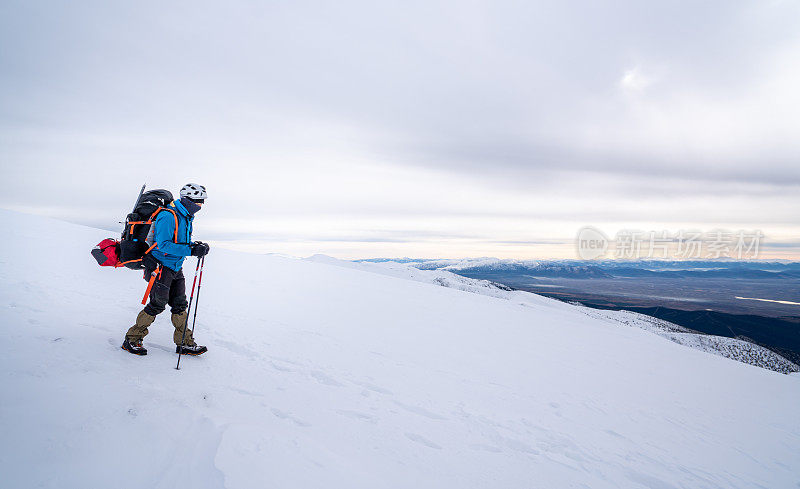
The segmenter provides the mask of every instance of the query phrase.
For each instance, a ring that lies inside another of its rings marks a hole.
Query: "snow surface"
[[[532,488],[580,487],[605,488],[798,487],[800,480],[800,375],[784,375],[684,347],[638,328],[623,328],[604,319],[587,316],[581,308],[532,295],[523,302],[313,261],[213,250],[208,258],[198,312],[197,339],[210,348],[206,356],[184,358],[177,372],[168,314],[160,315],[145,342],[151,354],[138,358],[119,349],[124,332],[134,319],[145,284],[137,272],[97,267],[88,250],[108,232],[0,210],[0,223],[7,232],[0,244],[0,323],[5,341],[0,359],[0,471],[3,487],[106,488],[110,487],[191,488]],[[202,216],[198,218],[196,235],[202,240]],[[191,276],[194,260],[184,270]]]
[[[682,345],[735,360],[786,374],[800,371],[800,366],[780,355],[762,346],[740,339],[700,333],[667,321],[632,311],[620,310],[602,310],[586,307],[582,307],[583,312],[593,317],[606,319],[628,326],[637,327],[668,339]]]
[[[700,333],[660,319],[631,311],[621,310],[603,310],[586,307],[574,303],[583,313],[593,317],[629,327],[637,327],[658,335],[685,346],[786,374],[800,371],[800,367],[782,356],[766,348],[744,340]],[[460,276],[446,269],[419,269],[416,264],[402,263],[388,261],[374,262],[350,261],[340,260],[324,255],[318,254],[305,259],[319,263],[324,263],[428,283],[493,297],[514,301],[520,305],[543,306],[555,306],[559,301],[523,291],[518,291],[494,282]]]

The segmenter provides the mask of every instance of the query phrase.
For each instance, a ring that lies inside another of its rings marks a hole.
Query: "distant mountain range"
[[[713,260],[691,261],[656,260],[603,260],[597,261],[575,260],[507,260],[495,258],[455,259],[413,259],[409,258],[393,259],[382,258],[378,259],[356,260],[366,262],[394,262],[407,264],[422,270],[443,269],[467,276],[477,276],[484,278],[494,275],[521,275],[533,277],[586,279],[625,277],[708,278],[785,279],[800,279],[800,263],[787,261],[767,261]]]

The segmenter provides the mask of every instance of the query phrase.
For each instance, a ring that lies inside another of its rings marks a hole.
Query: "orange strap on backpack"
[[[150,217],[147,221],[138,221],[128,222],[131,226],[129,232],[132,235],[135,224],[143,224],[152,225],[158,213],[164,210],[172,213],[175,223],[175,227],[173,239],[173,242],[178,243],[178,228],[179,224],[177,215],[174,210],[166,208],[158,208]],[[135,259],[117,263],[114,267],[122,267],[129,263],[142,261],[142,257],[137,259]],[[155,248],[157,247],[157,243],[153,243],[143,254],[143,256],[148,254]]]
[[[136,222],[132,224],[152,224],[155,218],[160,211],[165,210],[173,214],[175,220],[174,241],[176,244],[178,241],[178,220],[176,212],[174,210],[167,208],[159,207],[150,217],[147,222]],[[156,278],[160,278],[162,270],[162,265],[158,265],[155,271],[153,271],[141,303],[143,305],[145,305],[150,294]],[[157,243],[154,243],[145,251],[144,255],[148,254],[153,248],[157,247]],[[127,263],[143,260],[141,258],[136,260],[132,260],[123,263],[117,266],[121,266]]]
[[[152,288],[156,279],[156,278],[160,278],[162,270],[162,266],[160,265],[151,273],[151,277],[148,283],[145,293],[141,302],[142,306],[146,304]]]
[[[176,244],[178,241],[178,219],[177,215],[175,211],[171,209],[163,207],[159,207],[144,224],[151,224],[155,219],[158,213],[164,210],[168,211],[168,212],[172,213],[175,221],[175,225],[174,236],[173,240]]]
[[[138,258],[140,259],[136,259],[130,260],[116,264],[115,267],[121,267],[129,263],[140,261],[142,261],[142,258]],[[158,245],[154,243],[145,251],[144,255],[148,254],[153,249]]]

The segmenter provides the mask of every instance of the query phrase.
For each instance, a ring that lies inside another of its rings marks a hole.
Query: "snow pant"
[[[187,309],[188,305],[185,280],[182,270],[176,271],[162,265],[151,290],[148,303],[143,310],[152,316],[156,316],[165,310],[166,305],[170,305],[172,314],[179,314]],[[160,264],[155,258],[148,254],[143,260],[144,268],[144,279],[149,281],[152,274]]]
[[[184,337],[184,331],[188,322],[188,316],[187,312],[188,302],[185,292],[185,280],[182,270],[176,271],[161,265],[160,273],[155,280],[149,296],[149,302],[138,315],[135,323],[125,335],[131,340],[142,340],[148,333],[148,328],[153,322],[156,316],[165,310],[167,304],[171,307],[171,320],[175,329],[173,339],[176,345],[180,345],[183,337],[183,345],[195,345],[192,331],[187,329]],[[143,261],[145,267],[144,278],[149,281],[152,273],[156,270],[160,263],[150,255],[146,255]]]

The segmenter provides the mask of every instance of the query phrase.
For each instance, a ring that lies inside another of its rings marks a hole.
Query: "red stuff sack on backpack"
[[[119,242],[111,238],[107,238],[99,243],[91,250],[91,254],[96,260],[100,266],[109,266],[116,267],[119,263]]]

